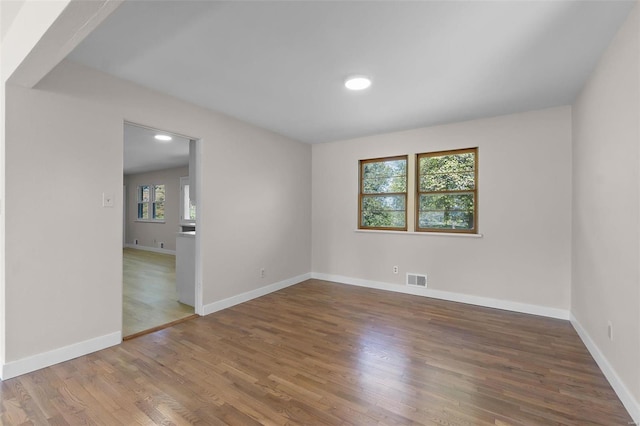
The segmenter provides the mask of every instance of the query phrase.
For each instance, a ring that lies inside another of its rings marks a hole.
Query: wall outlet
[[[138,245],[138,239],[134,239],[134,245]]]
[[[607,335],[610,341],[613,341],[613,326],[611,321],[608,321],[607,331]]]
[[[166,244],[164,242],[160,242],[160,244],[159,242],[160,248],[164,248],[164,244]]]
[[[393,266],[393,272],[394,274],[398,274],[399,272],[399,267],[397,266]]]
[[[260,276],[261,278],[265,278],[266,274],[265,270],[266,269],[262,268],[260,270]]]

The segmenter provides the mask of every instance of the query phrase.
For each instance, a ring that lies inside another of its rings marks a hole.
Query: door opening
[[[123,213],[123,335],[125,340],[155,331],[195,317],[197,302],[202,298],[196,295],[197,257],[196,242],[197,220],[196,199],[186,201],[193,205],[189,219],[190,233],[183,232],[184,182],[192,183],[189,187],[197,188],[195,140],[178,134],[131,123],[124,122],[124,157],[123,179],[125,187],[125,207]]]

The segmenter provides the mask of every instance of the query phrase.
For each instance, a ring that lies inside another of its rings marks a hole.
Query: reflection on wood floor
[[[633,422],[569,322],[401,294],[311,280],[265,296],[128,341],[120,345],[12,379],[0,382],[0,424],[77,424],[332,425],[356,425],[543,426],[629,425]]]
[[[128,248],[124,248],[123,253],[123,336],[127,336],[193,315],[194,309],[190,306],[177,302],[175,270],[175,257],[176,256]]]

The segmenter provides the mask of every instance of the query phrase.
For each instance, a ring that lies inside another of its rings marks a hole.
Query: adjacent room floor
[[[633,422],[569,322],[401,294],[311,280],[233,307],[125,342],[117,346],[12,379],[0,383],[0,423],[7,425],[20,424],[217,424],[408,425],[627,425]]]
[[[175,256],[130,248],[124,248],[123,253],[123,336],[128,336],[188,317],[194,314],[194,308],[177,301],[175,269]]]

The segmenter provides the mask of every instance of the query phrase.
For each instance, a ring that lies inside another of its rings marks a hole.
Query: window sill
[[[146,220],[136,219],[135,222],[145,223],[149,223],[164,224],[166,223],[166,221],[156,220]]]
[[[426,232],[404,231],[382,230],[374,230],[356,229],[355,232],[362,233],[378,233],[387,234],[410,235],[438,236],[447,237],[482,238],[483,234],[458,233],[438,232]]]

